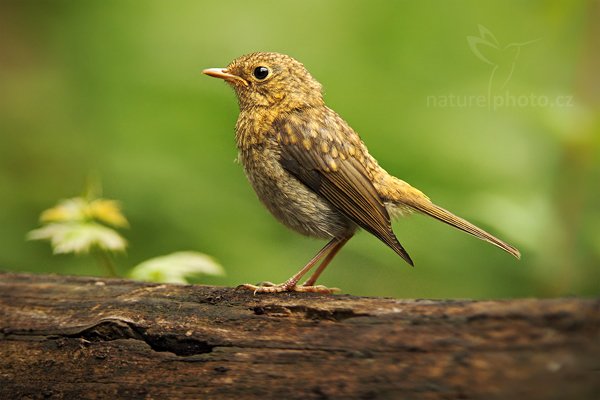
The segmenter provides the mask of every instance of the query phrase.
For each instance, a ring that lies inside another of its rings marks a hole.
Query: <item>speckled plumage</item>
[[[223,79],[235,89],[241,111],[236,126],[236,142],[239,152],[239,158],[248,178],[259,198],[276,218],[291,229],[308,236],[332,240],[299,272],[282,285],[268,286],[243,285],[245,287],[260,292],[276,292],[289,290],[308,291],[331,291],[321,286],[313,286],[319,275],[336,253],[360,227],[376,236],[412,265],[412,261],[393,233],[390,218],[412,211],[422,212],[487,241],[518,257],[519,253],[516,249],[466,221],[435,205],[423,193],[401,180],[388,174],[369,153],[359,136],[340,116],[324,104],[320,85],[301,63],[288,56],[276,53],[253,53],[236,59],[224,69],[204,70],[206,74]],[[297,285],[298,280],[321,259],[325,258],[315,273],[302,287]]]

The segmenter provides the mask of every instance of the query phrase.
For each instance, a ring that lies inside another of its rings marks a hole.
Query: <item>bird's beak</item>
[[[202,73],[212,77],[219,78],[232,83],[240,83],[248,87],[248,82],[242,78],[236,75],[229,73],[228,69],[218,68],[210,68],[202,71]]]

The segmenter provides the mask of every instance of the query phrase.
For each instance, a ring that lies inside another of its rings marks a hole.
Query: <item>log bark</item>
[[[337,398],[425,399],[597,399],[600,393],[600,299],[532,299],[489,301],[449,300],[406,300],[338,295],[300,294],[257,295],[224,287],[163,285],[101,278],[14,274],[0,274],[0,399],[74,398],[151,399],[241,398],[245,399],[286,398],[318,399]]]

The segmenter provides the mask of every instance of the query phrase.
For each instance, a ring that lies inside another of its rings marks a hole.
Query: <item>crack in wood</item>
[[[185,357],[193,355],[211,353],[216,346],[205,341],[190,337],[172,334],[159,335],[153,334],[149,334],[145,328],[136,325],[132,322],[118,319],[105,319],[81,331],[71,334],[65,336],[72,338],[81,338],[92,342],[107,341],[112,341],[122,339],[131,339],[144,341],[147,344],[155,351],[160,352],[170,352],[176,355]]]
[[[280,305],[268,304],[266,305],[255,306],[251,308],[255,315],[265,315],[275,317],[293,317],[311,320],[326,320],[340,322],[351,318],[364,317],[368,316],[371,314],[357,312],[349,308],[336,308],[331,310],[306,306],[304,305]]]

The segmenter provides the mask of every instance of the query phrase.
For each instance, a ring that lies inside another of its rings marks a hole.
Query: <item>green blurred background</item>
[[[300,60],[324,86],[326,102],[358,131],[374,156],[390,172],[421,189],[437,203],[474,222],[520,248],[524,256],[520,262],[496,248],[418,214],[394,223],[395,232],[416,262],[414,270],[370,234],[360,233],[346,246],[319,281],[358,295],[482,298],[600,294],[600,34],[599,1],[303,1],[118,1],[2,1],[0,10],[0,269],[44,273],[104,275],[90,257],[52,256],[48,243],[25,241],[26,232],[38,226],[38,214],[61,199],[80,194],[90,173],[102,177],[105,197],[121,200],[132,227],[124,233],[131,244],[127,254],[116,258],[122,272],[148,258],[180,250],[198,250],[216,257],[227,270],[225,278],[207,277],[201,282],[222,285],[286,280],[324,244],[289,231],[273,219],[258,201],[238,164],[232,162],[236,156],[233,134],[238,111],[234,93],[223,83],[200,74],[205,67],[224,67],[236,56],[259,50],[284,52]],[[505,105],[494,107],[487,96],[505,96]]]

